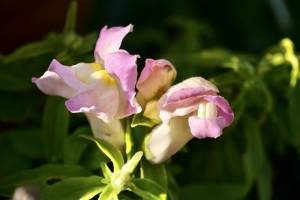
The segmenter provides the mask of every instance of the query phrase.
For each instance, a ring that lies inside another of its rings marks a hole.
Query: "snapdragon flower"
[[[127,51],[120,49],[123,38],[134,28],[131,24],[125,27],[117,27],[107,28],[107,25],[101,30],[94,52],[95,63],[79,63],[72,66],[65,66],[54,59],[51,63],[47,71],[39,78],[33,78],[32,80],[38,87],[41,91],[49,95],[55,95],[67,98],[65,105],[70,112],[75,113],[82,112],[86,114],[90,122],[94,135],[110,142],[120,149],[124,143],[124,132],[122,124],[119,120],[132,114],[140,112],[141,108],[135,98],[135,87],[137,79],[137,68],[136,61],[139,55],[130,55]]]
[[[233,122],[234,114],[228,102],[221,96],[217,94],[219,92],[216,86],[201,77],[193,77],[171,87],[160,99],[158,103],[159,113],[162,123],[153,129],[146,139],[145,144],[146,157],[153,163],[160,163],[168,159],[185,145],[189,141],[194,137],[201,139],[204,138],[217,138],[222,134],[222,130]]]
[[[170,87],[172,83],[175,79],[177,74],[176,70],[169,60],[161,59],[156,60],[148,58],[145,62],[145,65],[143,69],[139,78],[136,86],[138,91],[137,95],[137,99],[139,103],[144,109],[143,115],[148,118],[155,122],[160,122],[158,115],[158,108],[157,106],[158,100],[163,93]]]

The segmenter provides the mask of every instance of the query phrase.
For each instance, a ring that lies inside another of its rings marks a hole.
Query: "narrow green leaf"
[[[101,163],[106,163],[110,162],[109,158],[101,151],[100,152],[98,146],[93,143],[90,142],[90,143],[85,150],[82,155],[80,160],[79,165],[91,170],[99,170],[99,166],[101,166]],[[89,142],[88,140],[87,142]]]
[[[106,186],[100,195],[98,199],[101,200],[113,200],[117,197],[118,193],[111,184],[110,184]]]
[[[105,162],[101,162],[100,165],[102,172],[104,176],[107,180],[109,180],[112,174],[111,170],[109,168]]]
[[[144,117],[142,113],[139,113],[134,115],[131,123],[131,127],[142,126],[149,127],[153,127],[156,123],[149,119],[145,117]]]
[[[167,176],[165,166],[164,164],[159,164],[153,165],[149,163],[146,159],[143,159],[141,163],[141,178],[144,178],[149,179],[155,182],[160,185],[165,189],[167,189]]]
[[[129,160],[132,156],[133,147],[134,143],[133,145],[133,140],[131,130],[129,123],[129,120],[127,120],[126,124],[125,139],[125,144],[126,150],[127,160]]]
[[[145,200],[165,200],[167,199],[167,195],[163,188],[151,180],[147,179],[134,179],[130,185],[128,189],[130,191],[134,193],[139,196]]]
[[[75,32],[76,25],[77,9],[77,4],[76,0],[74,0],[70,3],[69,8],[67,14],[66,20],[64,28],[64,32]]]
[[[64,139],[67,137],[69,126],[70,115],[66,108],[64,104],[64,99],[57,97],[48,97],[45,108],[44,112],[43,121],[43,143],[46,155],[49,161],[54,162],[59,161],[62,157],[62,151]]]
[[[87,200],[91,199],[98,194],[103,190],[105,186],[102,181],[102,178],[101,178],[97,176],[91,176],[89,177],[83,177],[67,178],[59,182],[52,185],[46,186],[42,189],[42,199],[47,200],[73,200],[78,199],[83,200]]]
[[[89,140],[93,141],[104,154],[113,162],[114,172],[119,171],[123,165],[124,164],[124,160],[121,152],[112,145],[109,143],[103,140],[89,136],[85,135],[81,135],[81,137],[82,137]]]
[[[258,195],[260,200],[271,200],[272,198],[272,176],[271,167],[269,163],[265,162],[265,163],[262,168],[257,180],[257,187]]]
[[[3,61],[5,64],[8,63],[15,61],[19,61],[19,60],[35,58],[46,54],[53,54],[62,50],[63,48],[62,38],[61,35],[55,34],[49,34],[45,39],[35,42],[30,43],[23,46],[22,46],[9,55],[5,57],[4,57]]]
[[[50,165],[45,165],[37,168],[21,171],[5,177],[0,180],[0,194],[7,195],[12,195],[14,188],[20,185],[32,185],[40,188],[41,187],[46,184],[47,181],[54,179],[63,179],[68,177],[85,176],[91,175],[91,172],[79,166],[73,165],[60,165],[48,164]]]
[[[260,133],[260,131],[257,124],[252,118],[245,116],[244,121],[245,121],[244,126],[245,126],[244,130],[245,130],[247,144],[246,153],[244,157],[244,164],[246,176],[246,184],[248,188],[249,189],[250,189],[252,185],[259,175],[262,168],[264,164],[266,159],[264,154],[263,145]]]
[[[142,151],[138,151],[138,152],[134,154],[132,158],[128,161],[127,161],[125,165],[123,165],[121,170],[123,174],[124,173],[131,174],[135,169],[140,161],[143,155],[143,152]]]

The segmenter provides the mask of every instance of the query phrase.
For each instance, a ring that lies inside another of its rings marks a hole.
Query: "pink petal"
[[[146,101],[150,100],[156,96],[159,96],[167,90],[170,86],[174,80],[176,76],[176,71],[172,64],[168,61],[163,59],[156,60],[150,59],[146,59],[145,64],[145,66],[142,71],[139,79],[137,83],[137,88],[139,92],[143,97]]]
[[[39,78],[32,77],[32,82],[36,84],[39,89],[44,93],[49,95],[53,95],[60,96],[67,98],[71,97],[74,93],[75,91],[62,80],[55,72],[47,71]]]
[[[112,75],[118,78],[120,85],[119,92],[120,90],[120,102],[123,108],[120,108],[119,117],[125,117],[134,113],[138,113],[142,110],[136,101],[135,96],[135,86],[137,78],[137,68],[136,61],[138,57],[137,55],[131,55],[125,51],[119,51],[110,54],[106,57],[104,65],[107,71]]]
[[[118,89],[116,85],[114,86],[108,85],[104,82],[100,80],[94,89],[80,93],[66,101],[66,106],[70,112],[75,113],[82,112],[89,113],[93,114],[106,122],[113,119],[116,114],[117,114],[119,106],[119,93]]]
[[[65,82],[68,86],[77,91],[82,89],[84,86],[84,84],[77,78],[75,73],[72,67],[67,66],[63,65],[57,61],[58,60],[53,59],[48,69],[49,71],[54,72]]]
[[[171,87],[167,92],[160,100],[160,106],[161,104],[164,108],[165,107],[174,102],[176,102],[187,99],[191,97],[202,95],[215,95],[219,92],[216,86],[213,85],[213,84],[201,77],[194,77],[187,79],[182,82]]]
[[[223,97],[219,96],[205,96],[202,98],[211,103],[213,103],[217,106],[218,110],[218,115],[216,118],[212,119],[201,119],[195,116],[190,117],[189,119],[189,123],[191,131],[191,132],[195,137],[200,138],[210,137],[215,138],[219,137],[222,133],[222,130],[226,127],[227,127],[232,123],[234,118],[234,114],[230,106],[226,100]]]
[[[226,99],[221,96],[205,96],[202,98],[211,103],[213,103],[217,106],[218,110],[218,117],[220,117],[224,119],[224,127],[226,127],[230,125],[233,121],[234,117],[234,114],[229,104]]]
[[[124,27],[117,27],[107,28],[107,26],[103,27],[100,33],[96,46],[94,53],[95,59],[97,63],[103,63],[103,59],[104,60],[106,55],[119,50],[120,47],[123,39],[128,33],[132,31],[133,27],[133,25],[129,24],[128,26]]]
[[[191,117],[190,117],[188,121],[189,122],[190,130],[193,136],[198,138],[200,139],[209,137],[210,138],[215,138],[219,137],[222,133],[222,130],[224,126],[224,121],[222,118],[210,119],[201,119],[195,116]]]

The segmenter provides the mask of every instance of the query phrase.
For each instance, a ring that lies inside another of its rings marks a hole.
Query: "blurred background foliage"
[[[300,108],[299,55],[295,47],[300,46],[300,18],[299,14],[300,2],[295,0],[253,0],[249,1],[229,0],[220,1],[214,0],[161,1],[117,0],[104,1],[99,0],[79,1],[77,19],[73,10],[66,14],[69,1],[37,1],[31,0],[23,4],[16,0],[0,2],[1,17],[0,96],[0,195],[4,197],[11,196],[15,187],[22,184],[47,185],[64,178],[90,175],[95,173],[101,160],[94,145],[78,139],[76,134],[89,132],[85,118],[81,115],[70,115],[65,108],[63,99],[56,97],[45,97],[30,81],[32,76],[40,76],[54,57],[65,64],[93,61],[92,53],[100,28],[107,24],[108,26],[134,24],[136,29],[125,39],[123,47],[132,53],[140,53],[139,70],[143,68],[144,58],[168,58],[178,70],[177,82],[192,76],[202,76],[210,80],[218,86],[222,96],[226,97],[232,106],[236,117],[233,125],[225,130],[223,136],[216,140],[192,140],[183,151],[174,156],[167,164],[167,172],[173,174],[178,185],[170,184],[176,199],[226,199],[230,200],[239,199],[291,199],[299,194],[297,187],[300,183]],[[14,5],[17,12],[10,12]],[[65,24],[65,14],[68,18]]]

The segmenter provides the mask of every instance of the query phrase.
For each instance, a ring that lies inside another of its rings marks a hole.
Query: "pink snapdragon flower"
[[[145,62],[145,65],[143,69],[139,78],[136,86],[138,91],[137,95],[137,99],[139,103],[144,109],[143,115],[148,118],[159,122],[160,120],[158,116],[158,109],[157,104],[159,99],[163,93],[165,93],[175,79],[177,74],[176,70],[173,66],[169,61],[164,59],[160,59],[156,60],[148,58]]]
[[[154,163],[160,163],[169,158],[185,145],[190,140],[194,137],[201,139],[204,138],[217,138],[222,134],[222,130],[233,122],[234,114],[228,102],[222,97],[217,94],[219,91],[212,83],[200,77],[193,77],[171,87],[160,99],[158,104],[159,110],[159,115],[163,123],[154,128],[145,141],[145,145],[146,155],[149,160]]]
[[[132,31],[133,26],[129,25],[125,27],[116,27],[108,28],[105,26],[101,31],[94,51],[95,63],[81,63],[71,66],[67,66],[63,65],[54,59],[51,63],[47,71],[39,78],[33,78],[32,81],[37,85],[40,90],[49,95],[57,95],[67,98],[65,105],[70,112],[75,113],[83,112],[87,115],[95,135],[110,141],[116,146],[122,146],[124,139],[122,127],[118,120],[132,114],[140,112],[141,108],[138,104],[135,98],[135,87],[137,79],[137,68],[136,61],[139,55],[131,55],[126,51],[119,48],[123,39],[128,33]]]

